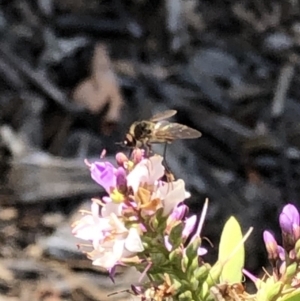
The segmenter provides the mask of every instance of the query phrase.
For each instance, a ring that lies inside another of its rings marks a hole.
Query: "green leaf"
[[[300,299],[300,293],[299,291],[295,291],[297,292],[291,293],[281,298],[280,301],[299,301]]]
[[[223,266],[220,278],[221,282],[227,281],[229,283],[240,283],[242,279],[242,269],[244,266],[245,255],[244,244],[240,243],[243,239],[241,228],[237,220],[232,216],[226,223],[223,229],[220,242],[219,249],[219,253],[218,260]],[[238,247],[239,244],[241,245]]]

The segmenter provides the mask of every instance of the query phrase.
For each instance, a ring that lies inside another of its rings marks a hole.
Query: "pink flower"
[[[109,193],[116,187],[116,168],[109,162],[95,162],[89,165],[92,179],[100,185]]]
[[[183,180],[180,179],[178,180],[170,183],[160,182],[160,184],[157,188],[152,197],[153,198],[158,198],[162,200],[163,208],[163,215],[166,216],[170,214],[176,206],[190,196],[190,195],[185,189],[185,184]]]
[[[182,220],[184,218],[188,211],[188,207],[185,205],[181,205],[176,207],[175,207],[171,214],[170,213],[169,219],[177,221]]]
[[[83,216],[79,221],[75,223],[72,232],[74,236],[84,240],[91,241],[93,249],[91,252],[87,252],[88,257],[93,260],[93,265],[98,265],[110,270],[117,264],[120,263],[122,258],[126,258],[134,256],[135,254],[144,250],[138,229],[134,228],[127,229],[122,220],[119,219],[115,212],[119,212],[121,206],[113,203],[107,203],[105,207],[104,216],[102,217],[99,216],[99,205],[93,201],[90,215]]]
[[[182,232],[182,237],[184,241],[185,239],[191,234],[194,229],[196,225],[197,220],[197,216],[195,215],[193,215],[185,220],[185,226]]]
[[[91,214],[83,216],[82,218],[73,225],[72,234],[76,237],[85,240],[92,241],[93,245],[97,245],[99,241],[105,237],[105,233],[112,230],[108,219],[102,218],[99,215],[99,206],[96,202],[92,202],[91,209]]]
[[[263,237],[264,241],[268,254],[270,260],[276,260],[279,256],[278,245],[274,237],[269,231],[265,230],[263,233]]]
[[[159,156],[153,156],[148,159],[144,159],[137,164],[127,177],[127,185],[132,188],[134,193],[136,193],[141,183],[142,184],[154,185],[164,174],[165,167],[162,164],[163,157]]]
[[[108,217],[112,214],[115,214],[116,216],[120,216],[122,215],[123,205],[122,203],[118,204],[119,203],[115,203],[111,201],[109,202],[107,202],[105,206],[102,207],[101,214],[104,217]],[[111,199],[107,197],[106,197],[105,199]]]
[[[119,167],[116,172],[115,174],[116,178],[116,184],[118,191],[126,193],[127,189],[127,185],[126,172],[124,169],[124,168]]]
[[[279,217],[280,225],[283,231],[284,232],[288,234],[293,235],[293,227],[298,226],[299,228],[299,213],[295,206],[291,204],[287,204],[283,209]]]
[[[256,286],[258,289],[260,286],[261,280],[248,271],[249,270],[243,269],[242,272],[243,270],[243,274],[245,274]]]
[[[130,228],[128,231],[120,221],[118,221],[116,227],[114,235],[106,238],[104,242],[98,245],[92,252],[88,253],[88,257],[93,261],[93,265],[100,266],[109,270],[113,268],[116,264],[122,264],[122,259],[133,257],[136,254],[144,250],[137,228]]]

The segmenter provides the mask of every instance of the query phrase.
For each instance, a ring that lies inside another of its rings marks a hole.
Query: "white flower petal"
[[[112,224],[112,226],[114,229],[116,233],[127,233],[128,231],[128,230],[125,226],[123,222],[124,221],[122,221],[113,213],[111,214],[110,215],[110,220]]]
[[[133,189],[134,193],[137,191],[140,184],[147,181],[148,173],[147,166],[146,168],[145,161],[148,159],[144,159],[136,165],[132,171],[128,174],[127,179],[127,185]]]
[[[101,211],[101,215],[104,217],[107,217],[111,215],[112,214],[114,214],[118,216],[121,216],[122,208],[122,204],[119,204],[111,202],[109,203],[108,203],[103,207]]]
[[[111,226],[108,219],[102,218],[99,217],[97,221],[96,222],[94,217],[90,215],[85,215],[87,216],[82,217],[78,224],[73,228],[72,232],[75,237],[85,240],[91,240],[100,239],[102,236],[102,232],[106,230],[107,231],[111,230]]]
[[[92,216],[93,216],[95,222],[96,224],[99,218],[99,206],[96,202],[92,202],[91,207]]]
[[[141,239],[136,228],[130,228],[128,235],[125,241],[125,248],[129,251],[133,253],[142,252],[144,249]]]
[[[144,159],[135,166],[135,167],[130,173],[127,177],[127,185],[132,187],[134,193],[136,192],[138,188],[141,183],[146,183],[152,185],[164,175],[164,171],[165,169],[163,165],[162,166],[163,157],[159,156],[152,156],[152,157],[148,159]]]
[[[119,260],[121,259],[124,252],[125,243],[125,239],[116,239],[114,243],[113,250],[113,254],[116,259]]]
[[[94,260],[91,258],[93,260],[92,264],[98,266],[100,266],[108,270],[112,268],[117,264],[118,260],[119,259],[115,258],[112,252],[102,252],[104,253],[99,253],[97,257],[96,255]]]
[[[147,184],[153,184],[163,176],[164,174],[165,169],[163,165],[162,166],[163,157],[161,156],[157,156],[157,155],[149,158],[148,164],[149,176]]]
[[[179,178],[179,180],[169,183],[164,182],[160,182],[159,185],[156,190],[152,195],[152,199],[157,198],[161,199],[163,203],[164,210],[164,214],[165,216],[171,213],[173,209],[177,206],[177,204],[185,200],[189,195],[190,194],[185,191],[185,184],[183,180]]]
[[[172,246],[169,241],[169,237],[170,236],[166,235],[164,237],[164,242],[166,249],[170,252],[172,250]]]
[[[163,206],[164,210],[163,212],[164,216],[165,216],[171,213],[175,206],[176,207],[180,202],[184,201],[184,200],[186,196],[185,185],[184,180],[180,179],[176,181],[171,183],[171,188],[163,200]]]

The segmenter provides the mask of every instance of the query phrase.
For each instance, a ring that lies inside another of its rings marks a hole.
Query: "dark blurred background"
[[[131,297],[120,295],[107,298],[107,291],[128,285],[121,273],[118,285],[114,286],[76,250],[76,242],[70,234],[70,225],[77,210],[92,197],[101,196],[104,192],[92,182],[83,160],[98,158],[102,150],[106,148],[108,161],[113,159],[116,152],[125,150],[115,143],[122,141],[132,121],[150,118],[155,113],[174,108],[179,112],[172,120],[197,129],[203,133],[201,139],[174,142],[167,150],[167,160],[174,175],[184,179],[192,196],[187,202],[191,208],[191,213],[200,213],[205,199],[209,197],[210,205],[203,233],[215,246],[204,243],[209,250],[206,259],[211,262],[215,260],[221,228],[231,214],[237,217],[245,233],[251,225],[255,229],[247,243],[246,268],[259,275],[263,266],[268,267],[262,236],[263,229],[270,229],[278,236],[278,215],[283,205],[289,202],[299,205],[300,173],[300,91],[299,84],[300,6],[297,0],[278,1],[270,0],[126,0],[1,0],[0,5],[0,267],[0,295],[7,300],[111,300]],[[158,146],[154,151],[163,154],[163,146]]]

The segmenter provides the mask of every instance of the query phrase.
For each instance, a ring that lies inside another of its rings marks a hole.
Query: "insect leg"
[[[163,157],[166,162],[166,156],[167,146],[167,142],[165,142],[164,146]]]
[[[150,155],[152,151],[151,144],[150,143],[146,143],[145,146],[146,150],[145,152],[145,156],[147,159]]]
[[[129,151],[128,158],[130,159],[132,156],[134,149],[135,148],[130,148]]]
[[[171,182],[175,180],[175,178],[172,172],[171,173],[171,169],[168,166],[166,159],[167,143],[167,141],[164,145],[163,158],[163,164],[165,168],[165,174],[167,181],[167,182]]]
[[[173,178],[174,181],[174,177],[171,171],[171,170],[168,165],[166,157],[167,157],[167,141],[164,146],[163,159],[163,164],[165,168],[165,174],[167,178],[168,179]],[[172,179],[171,180],[172,182]]]

